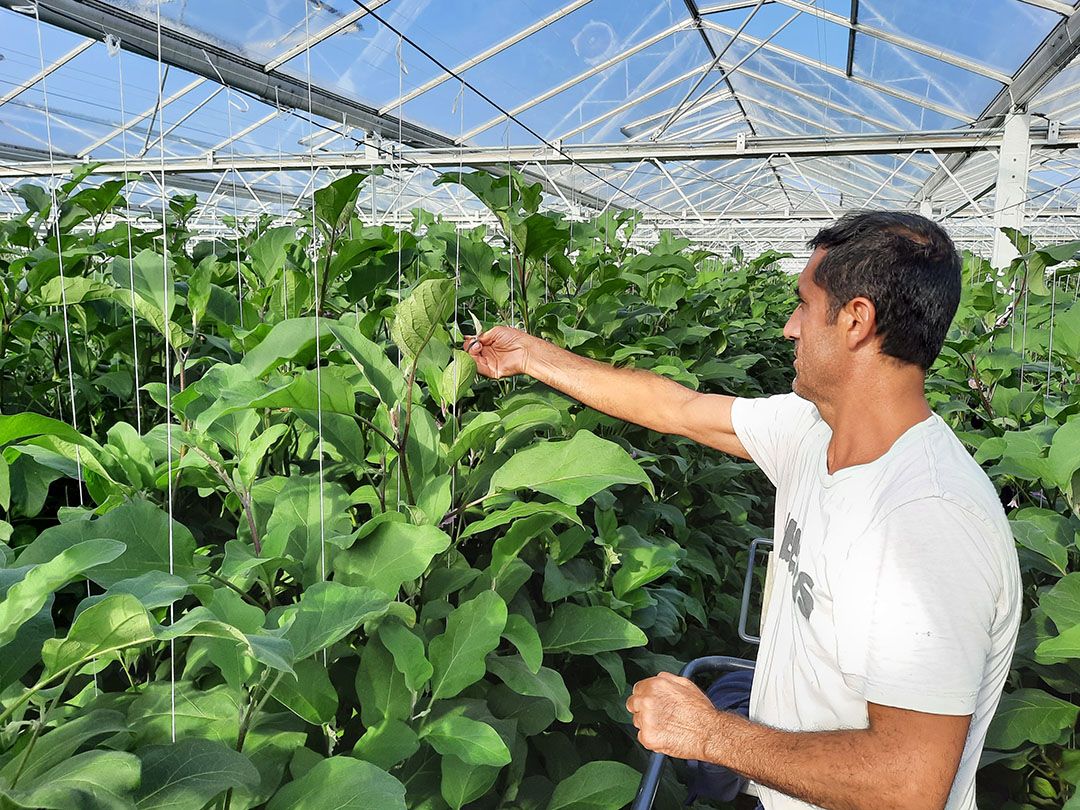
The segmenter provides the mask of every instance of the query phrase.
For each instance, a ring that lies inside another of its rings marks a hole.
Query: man
[[[866,212],[847,215],[812,239],[813,254],[798,279],[799,303],[783,332],[796,346],[794,394],[748,399],[697,393],[661,376],[590,361],[508,327],[497,327],[466,343],[481,373],[494,378],[524,372],[594,408],[660,432],[682,435],[759,465],[777,488],[775,520],[777,559],[752,689],[750,719],[720,711],[688,680],[666,673],[637,683],[627,703],[643,746],[679,758],[706,761],[730,768],[752,780],[766,810],[816,805],[828,808],[975,808],[975,774],[985,736],[1007,676],[1020,617],[1021,586],[1015,545],[994,488],[945,423],[930,411],[924,393],[925,374],[939,352],[960,298],[960,262],[952,242],[939,226],[912,213]]]

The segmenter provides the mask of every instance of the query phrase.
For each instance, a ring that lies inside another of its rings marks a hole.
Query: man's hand
[[[634,726],[639,729],[638,740],[647,749],[680,759],[706,760],[706,748],[715,732],[720,713],[702,691],[688,679],[662,671],[659,675],[637,682],[625,706],[632,713]]]
[[[489,378],[498,379],[516,374],[527,373],[529,357],[528,342],[533,338],[527,333],[509,326],[496,326],[478,335],[466,337],[463,349],[472,356],[476,363],[478,372]]]

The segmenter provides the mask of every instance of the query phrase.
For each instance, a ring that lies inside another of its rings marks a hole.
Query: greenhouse
[[[1080,809],[1080,2],[1062,0],[135,0],[0,0],[0,806],[13,808],[519,810],[854,807]]]

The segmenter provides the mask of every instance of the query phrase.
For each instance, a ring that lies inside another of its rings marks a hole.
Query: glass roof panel
[[[532,0],[528,3],[492,3],[481,0],[463,0],[457,3],[401,2],[393,3],[376,10],[377,14],[451,69],[511,37],[563,7],[570,0]],[[404,94],[408,94],[444,72],[434,61],[404,43],[401,56],[408,72],[399,76],[397,52],[398,35],[372,17],[358,21],[358,26],[334,35],[311,48],[311,75],[315,83],[381,107],[392,105],[399,95],[399,83]],[[281,68],[294,76],[307,79],[306,54],[300,53]]]
[[[1020,67],[1030,54],[1035,44],[1041,42],[1061,18],[1061,14],[1016,0],[962,0],[946,3],[935,0],[859,0],[859,23],[922,42],[972,59],[1011,75]]]
[[[853,73],[864,77],[959,111],[971,117],[977,117],[1002,86],[999,82],[964,69],[869,36],[861,35],[856,38]]]
[[[314,34],[353,10],[352,3],[294,2],[283,0],[161,0],[110,0],[111,4],[131,11],[156,23],[159,7],[162,24],[209,40],[263,64],[291,47],[305,40],[309,33]]]

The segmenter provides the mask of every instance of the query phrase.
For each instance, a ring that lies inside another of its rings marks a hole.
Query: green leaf
[[[419,748],[419,741],[416,733],[408,724],[396,719],[386,719],[378,724],[368,727],[353,749],[352,755],[388,770],[413,755]]]
[[[452,539],[444,532],[432,525],[416,525],[400,522],[381,523],[370,536],[358,541],[355,546],[339,554],[335,561],[334,567],[340,581],[374,588],[390,596],[396,596],[401,585],[414,580],[424,573],[434,557],[449,547]]]
[[[580,430],[568,441],[549,441],[536,444],[518,452],[491,477],[491,491],[526,489],[540,491],[573,506],[579,505],[592,496],[616,484],[642,484],[655,496],[651,481],[639,465],[617,444],[600,438],[586,430]]]
[[[391,363],[382,347],[369,340],[356,328],[340,322],[332,322],[329,327],[332,334],[351,357],[358,368],[377,393],[380,400],[390,408],[406,397],[406,382],[399,369]]]
[[[585,764],[557,785],[546,810],[619,810],[635,798],[641,774],[626,764],[612,761],[598,761]]]
[[[361,172],[354,172],[338,178],[324,187],[313,192],[314,208],[319,223],[327,232],[335,232],[341,229],[354,212],[355,203],[361,185],[369,174]]]
[[[80,748],[101,737],[123,733],[128,730],[124,716],[117,711],[98,709],[82,714],[43,734],[27,760],[25,766],[21,765],[24,756],[20,755],[8,761],[0,772],[0,779],[10,784],[18,770],[22,768],[21,781],[25,784],[36,783],[41,775],[72,757]]]
[[[476,376],[477,370],[475,361],[471,355],[463,351],[455,349],[450,363],[444,370],[440,379],[439,390],[439,401],[442,406],[448,408],[459,401],[471,388]]]
[[[413,704],[413,694],[407,687],[404,676],[395,666],[393,657],[376,637],[364,645],[355,681],[355,689],[359,699],[361,719],[365,726],[373,726],[387,719],[404,720],[410,717]]]
[[[547,699],[554,706],[557,718],[562,722],[571,722],[573,717],[570,711],[570,696],[562,677],[557,671],[544,667],[535,672],[531,671],[526,662],[517,656],[503,657],[491,656],[487,662],[488,669],[517,694]]]
[[[1073,476],[1080,468],[1080,417],[1071,418],[1055,432],[1048,456],[1048,465],[1056,485],[1065,492],[1069,489]]]
[[[631,591],[655,580],[669,571],[683,556],[682,550],[675,543],[654,543],[646,540],[630,527],[622,527],[619,531],[620,539],[618,550],[621,560],[620,566],[612,578],[612,589],[616,597],[622,598]]]
[[[150,249],[143,249],[130,260],[118,257],[112,261],[111,270],[114,281],[125,290],[134,290],[136,295],[162,313],[166,321],[170,319],[176,302],[176,296],[173,286],[173,261]]]
[[[1067,659],[1080,658],[1080,623],[1064,630],[1057,636],[1045,640],[1038,644],[1035,651],[1038,660],[1044,660],[1051,664]]]
[[[274,699],[309,723],[319,725],[332,722],[338,708],[338,694],[330,680],[325,666],[316,657],[297,662],[295,666],[295,676],[286,674],[278,681],[272,692]]]
[[[390,600],[382,593],[366,587],[351,587],[334,581],[318,582],[305,590],[296,606],[288,609],[282,616],[281,625],[285,628],[282,636],[292,644],[296,660],[302,660],[339,641],[365,621],[385,613]]]
[[[472,801],[489,793],[496,780],[501,769],[495,766],[469,764],[453,756],[443,756],[440,763],[441,780],[440,791],[443,798],[454,810],[459,810]]]
[[[64,809],[72,808],[92,808],[96,810],[123,810],[132,806],[127,796],[138,787],[140,779],[140,762],[134,754],[118,751],[92,750],[67,758],[33,780],[24,775],[20,780],[20,794],[16,800],[25,807]]]
[[[313,355],[317,340],[320,350],[324,353],[332,346],[333,338],[329,328],[330,322],[322,318],[302,317],[280,321],[273,326],[260,343],[246,352],[242,364],[254,377],[261,377],[274,368],[287,361],[294,361],[306,364]]]
[[[498,646],[507,618],[506,604],[500,596],[492,591],[483,591],[473,599],[462,604],[448,616],[445,632],[431,640],[429,647],[429,657],[434,669],[432,680],[432,700],[452,697],[482,678],[486,671],[485,657]]]
[[[416,359],[437,329],[445,323],[453,308],[454,282],[449,279],[428,279],[417,285],[409,296],[398,304],[391,328],[392,339],[405,356]]]
[[[582,525],[575,508],[559,502],[517,502],[505,509],[492,512],[480,520],[470,524],[459,536],[464,539],[479,533],[508,524],[518,519],[542,513],[554,514],[562,518],[567,522]]]
[[[94,568],[88,578],[107,589],[120,581],[137,577],[149,572],[170,570],[169,548],[170,522],[167,513],[148,501],[140,498],[122,504],[98,519],[57,526],[42,533],[19,557],[19,564],[40,563],[52,558],[59,550],[73,542],[98,538],[121,538],[126,547],[123,553],[112,561]],[[195,539],[187,528],[175,520],[172,524],[172,573],[190,582],[194,582],[198,573],[206,567],[205,560],[195,558]]]
[[[84,611],[73,621],[65,639],[51,639],[44,644],[42,650],[42,660],[48,672],[54,675],[90,660],[128,647],[151,642],[155,637],[147,609],[134,597],[127,593],[108,597]]]
[[[267,810],[351,810],[405,810],[405,787],[395,778],[373,764],[346,756],[334,756],[319,762],[301,778],[287,784],[276,793],[267,806]]]
[[[543,652],[542,642],[536,629],[530,620],[519,614],[513,613],[508,615],[506,625],[503,631],[502,636],[514,645],[529,670],[534,673],[538,672],[542,664]]]
[[[268,285],[276,279],[286,263],[288,249],[296,243],[296,231],[293,226],[268,229],[248,247],[248,254],[252,261],[252,268],[264,283]]]
[[[454,756],[467,763],[477,765],[504,766],[511,761],[510,751],[494,728],[482,721],[474,720],[456,712],[448,712],[421,728],[419,736],[421,740],[426,740],[436,751],[445,756]]]
[[[336,549],[328,545],[324,546],[324,541],[349,533],[352,528],[350,513],[351,500],[341,484],[331,481],[320,481],[317,476],[290,476],[275,499],[263,539],[263,555],[273,557],[285,556],[299,562],[302,568],[300,578],[304,586],[309,587],[320,581],[330,569]]]
[[[26,438],[42,435],[53,435],[75,444],[85,439],[67,423],[31,412],[12,415],[0,415],[0,446],[5,446]]]
[[[1049,592],[1043,594],[1040,599],[1039,605],[1055,624],[1059,632],[1064,632],[1068,629],[1080,624],[1080,572],[1075,572],[1062,577]]]
[[[1069,553],[1063,544],[1058,542],[1048,530],[1047,522],[1034,519],[1012,519],[1008,523],[1012,526],[1013,536],[1025,549],[1029,549],[1045,557],[1064,575],[1069,562]]]
[[[647,637],[639,628],[610,609],[602,606],[583,607],[567,602],[556,607],[551,620],[540,625],[539,632],[546,651],[588,655],[601,652],[643,646],[647,643]]]
[[[1028,741],[1038,744],[1047,744],[1055,741],[1062,730],[1075,724],[1080,708],[1038,689],[1022,688],[1003,696],[987,733],[986,747],[994,749],[1011,750]]]
[[[8,590],[6,598],[0,604],[0,646],[6,645],[14,638],[19,628],[39,612],[53,593],[91,568],[114,560],[124,552],[125,544],[114,540],[96,539],[81,542],[63,551],[51,560],[39,564],[30,569],[22,579]]]
[[[478,450],[483,447],[489,438],[501,430],[501,419],[498,414],[488,411],[483,411],[475,416],[465,425],[457,436],[446,458],[447,464],[455,464],[471,451]]]
[[[230,789],[246,788],[253,791],[258,785],[260,780],[258,772],[246,756],[218,742],[197,738],[187,738],[165,745],[148,746],[136,752],[142,763],[142,782],[135,799],[138,810],[201,810],[208,802]]]
[[[420,637],[396,621],[386,621],[381,624],[378,631],[380,639],[393,656],[397,669],[402,672],[409,688],[415,692],[419,692],[431,677],[434,668],[425,656],[424,643]]]

